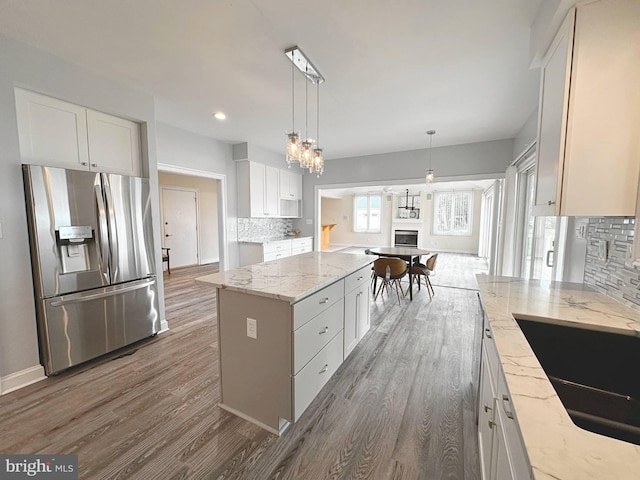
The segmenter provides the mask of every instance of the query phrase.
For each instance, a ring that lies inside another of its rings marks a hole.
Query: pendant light
[[[316,140],[316,147],[313,151],[313,161],[312,168],[309,169],[311,173],[316,172],[318,179],[323,172],[324,168],[324,160],[322,150],[319,146],[319,134],[320,112],[319,87],[320,83],[317,83],[316,86],[317,114],[317,120],[316,125],[317,129]]]
[[[291,73],[292,108],[292,128],[291,133],[287,134],[288,138],[288,141],[286,149],[286,161],[290,169],[292,163],[299,162],[300,158],[301,149],[299,137],[295,130],[295,93],[294,86],[295,82],[294,75],[294,66],[292,62]]]
[[[300,166],[308,169],[310,173],[315,173],[319,176],[324,172],[324,165],[323,150],[319,147],[318,138],[314,141],[308,137],[308,81],[317,86],[317,135],[319,138],[319,84],[324,82],[324,78],[317,69],[297,46],[285,49],[285,55],[289,58],[292,63],[292,106],[294,100],[293,79],[293,64],[305,75],[305,136],[303,141],[300,141],[300,136],[295,131],[295,122],[291,133],[287,134],[288,140],[286,154],[286,159],[289,166],[295,162],[299,162]]]
[[[433,135],[437,132],[434,130],[430,130],[425,133],[429,136],[430,140],[429,153],[429,167],[426,172],[425,180],[427,184],[428,184],[432,183],[435,177],[434,170],[433,172],[431,160],[432,154],[431,149],[432,151],[432,147]]]
[[[313,145],[308,136],[308,83],[306,80],[305,85],[305,139],[302,143],[302,148],[301,153],[300,164],[303,168],[311,169],[313,162]]]

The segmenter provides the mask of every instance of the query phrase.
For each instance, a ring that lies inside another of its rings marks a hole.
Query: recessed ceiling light
[[[216,119],[221,120],[225,120],[226,118],[226,117],[225,113],[221,112],[215,112],[213,115]]]

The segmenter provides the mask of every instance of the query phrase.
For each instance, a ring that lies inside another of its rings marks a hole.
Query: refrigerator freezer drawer
[[[122,347],[157,333],[160,328],[156,281],[154,277],[114,286],[41,300],[38,319],[40,332],[42,360],[47,374],[52,374]]]

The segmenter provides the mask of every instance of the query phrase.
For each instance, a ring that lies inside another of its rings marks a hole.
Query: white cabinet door
[[[358,308],[357,312],[358,324],[358,340],[361,340],[370,328],[370,285],[368,281],[360,286],[358,297]]]
[[[478,425],[479,452],[482,477],[485,480],[491,479],[492,451],[492,445],[494,433],[494,420],[495,398],[490,371],[490,366],[486,354],[486,349],[483,347],[481,367],[480,389],[478,401],[479,405]]]
[[[23,163],[37,164],[77,169],[89,169],[86,117],[85,108],[62,101],[57,99],[21,89],[15,89],[16,105],[20,150]]]
[[[538,215],[555,215],[556,207],[562,179],[564,159],[564,151],[566,131],[566,118],[568,109],[569,91],[575,11],[572,11],[563,24],[548,52],[541,69],[541,86],[537,152],[536,183],[534,202],[534,212]]]
[[[249,162],[249,192],[240,192],[249,194],[250,212],[250,217],[263,217],[267,216],[265,204],[265,177],[266,167],[265,165],[253,162]]]
[[[125,175],[140,176],[141,171],[140,164],[140,128],[138,123],[93,110],[87,109],[87,128],[89,148],[89,158],[92,169],[107,172]]]
[[[264,203],[265,209],[265,215],[271,217],[277,217],[279,214],[279,169],[269,166],[265,166],[265,199]]]
[[[280,170],[280,198],[284,200],[300,200],[302,197],[302,175],[286,170]]]
[[[358,313],[360,290],[357,288],[345,295],[344,304],[344,359],[352,352],[358,342]]]
[[[537,179],[533,211],[535,215],[555,216],[634,216],[637,201],[640,147],[637,137],[640,126],[640,90],[637,85],[640,74],[640,62],[630,60],[640,58],[640,42],[638,25],[640,21],[640,2],[625,0],[602,0],[595,2],[583,2],[570,11],[546,54],[541,70],[541,89],[538,128],[538,146]]]

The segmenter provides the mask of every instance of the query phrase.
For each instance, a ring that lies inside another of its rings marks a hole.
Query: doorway
[[[199,222],[198,207],[198,191],[190,189],[162,186],[162,236],[164,248],[170,248],[171,263],[175,267],[197,265],[199,261],[199,250],[198,227]]]

